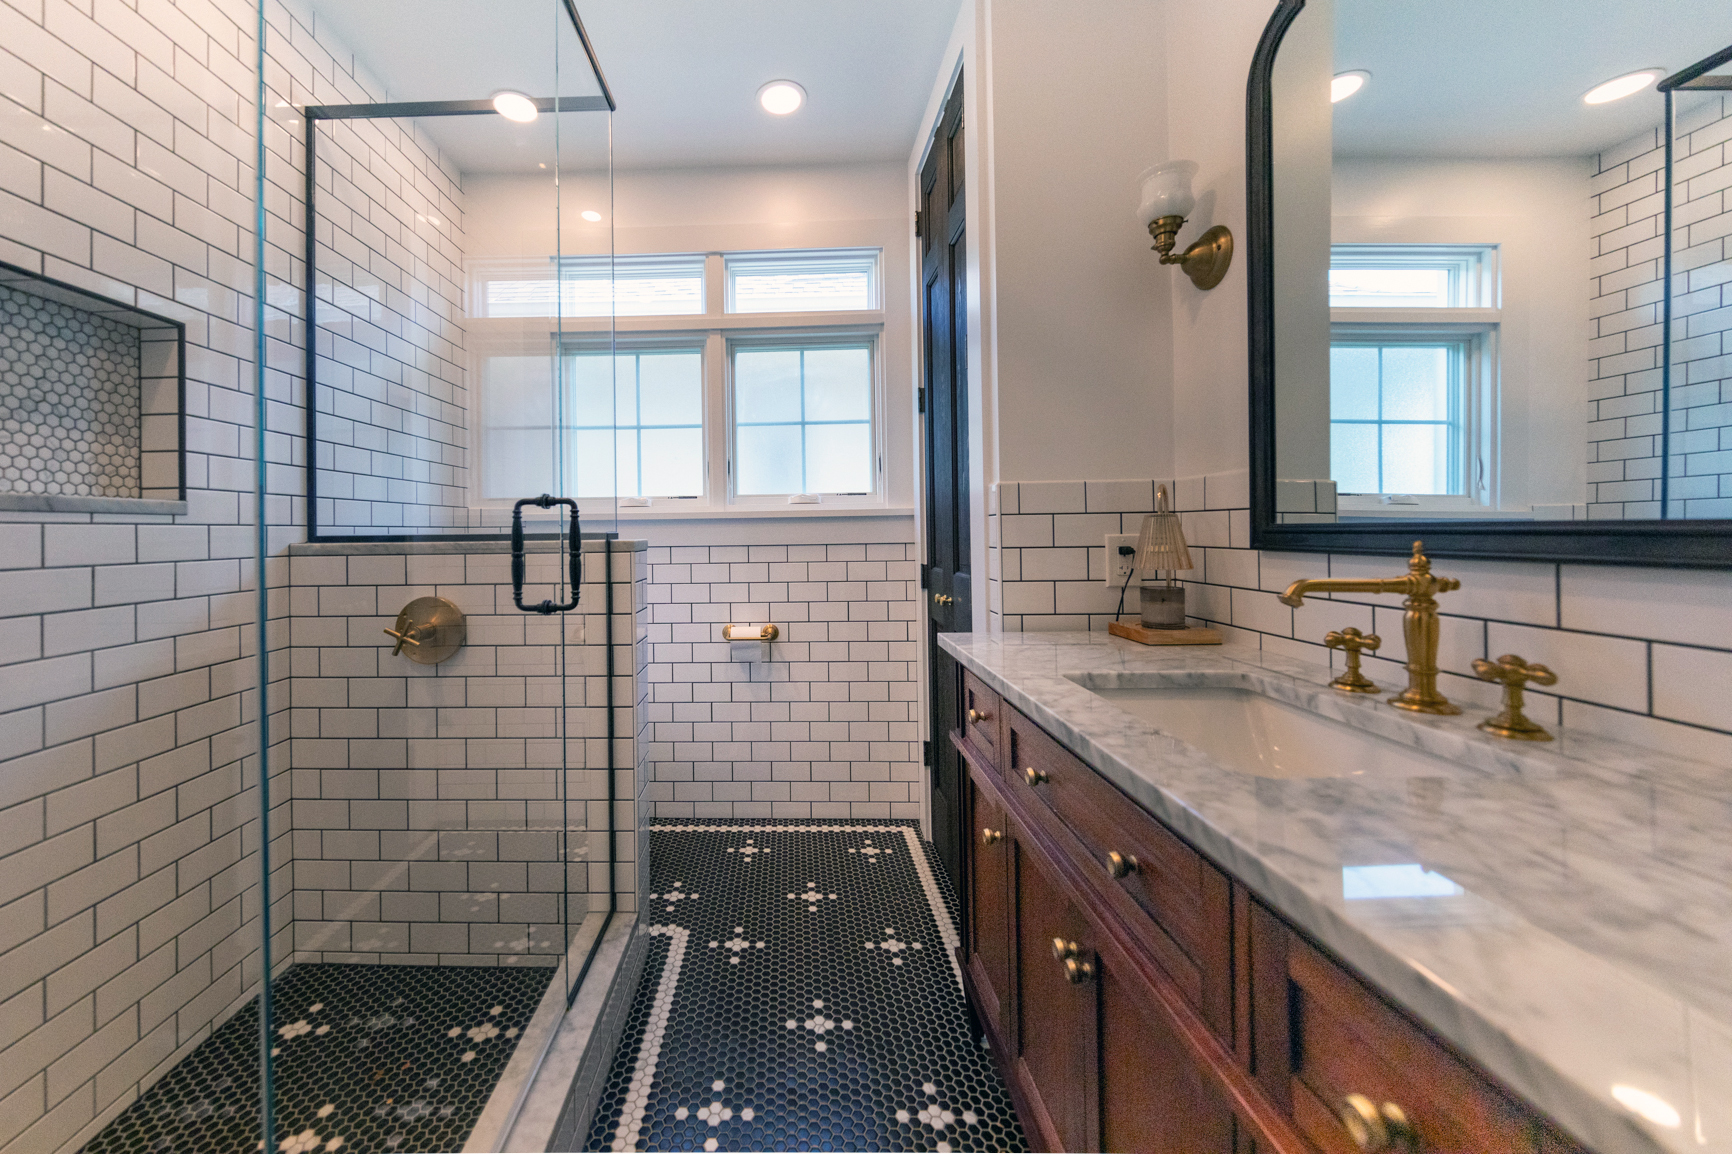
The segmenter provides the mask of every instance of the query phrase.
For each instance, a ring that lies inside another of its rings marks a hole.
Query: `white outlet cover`
[[[1134,550],[1138,542],[1138,534],[1107,534],[1105,538],[1106,565],[1104,571],[1104,584],[1115,589],[1122,587],[1134,569],[1135,556],[1120,556],[1117,551],[1121,545]]]

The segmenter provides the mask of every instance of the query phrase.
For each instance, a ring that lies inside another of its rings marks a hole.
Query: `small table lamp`
[[[1144,517],[1137,550],[1137,570],[1140,577],[1153,573],[1158,581],[1161,570],[1167,573],[1165,584],[1140,585],[1140,619],[1143,626],[1156,629],[1181,630],[1186,628],[1185,588],[1176,581],[1174,573],[1194,569],[1183,534],[1178,514],[1171,511],[1166,485],[1159,485],[1156,494],[1157,511]]]

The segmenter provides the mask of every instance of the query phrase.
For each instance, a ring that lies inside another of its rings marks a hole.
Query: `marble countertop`
[[[1732,770],[1568,731],[1544,746],[1493,738],[1474,729],[1482,710],[1451,718],[1419,716],[1327,689],[1330,670],[1240,647],[1150,648],[1099,633],[941,635],[941,645],[1007,700],[1374,984],[1587,1146],[1603,1154],[1732,1150]],[[1274,779],[1237,773],[1090,690],[1180,686],[1248,688],[1449,761],[1436,776]],[[1437,896],[1346,898],[1343,885],[1358,890],[1354,867],[1407,864],[1440,876]]]

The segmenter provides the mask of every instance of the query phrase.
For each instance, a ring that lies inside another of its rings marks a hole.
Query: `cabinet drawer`
[[[1346,1094],[1359,1094],[1375,1103],[1393,1103],[1399,1106],[1418,1133],[1425,1154],[1537,1154],[1541,1132],[1538,1121],[1404,1016],[1387,1005],[1342,968],[1296,936],[1290,936],[1288,949],[1293,1063],[1292,1108],[1297,1128],[1325,1154],[1358,1154],[1338,1114]]]
[[[1228,878],[1104,778],[1086,766],[1021,714],[1006,707],[1004,771],[1012,793],[1037,802],[1075,837],[1091,860],[1080,863],[1123,912],[1156,959],[1219,1036],[1232,1036],[1231,884]]]
[[[1000,697],[970,672],[964,669],[959,723],[961,734],[982,756],[980,760],[996,771],[999,767],[1004,709]]]

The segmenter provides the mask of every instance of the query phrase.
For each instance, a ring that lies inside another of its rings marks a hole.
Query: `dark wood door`
[[[1028,1091],[1040,1142],[1048,1149],[1071,1151],[1098,1150],[1098,982],[1090,978],[1072,981],[1054,943],[1076,944],[1078,964],[1098,968],[1090,927],[1032,852],[1028,852],[1020,840],[1013,840],[1012,859],[1015,872],[1016,974],[1016,1017],[1015,1045],[1017,1073]]]
[[[1005,1012],[1010,996],[1009,852],[1010,840],[1006,834],[1005,811],[995,802],[990,791],[975,784],[973,775],[984,771],[971,769],[967,785],[970,834],[965,852],[971,863],[968,873],[967,936],[967,962],[978,1002],[978,1010],[998,1037],[1005,1038]]]
[[[923,575],[929,613],[928,640],[931,712],[931,803],[934,844],[956,887],[962,890],[961,859],[963,770],[959,756],[945,738],[958,727],[958,668],[936,643],[938,633],[970,631],[972,624],[968,458],[966,247],[964,208],[964,143],[961,76],[951,90],[933,144],[922,167],[919,227],[922,259],[923,410],[925,415],[926,565]]]

